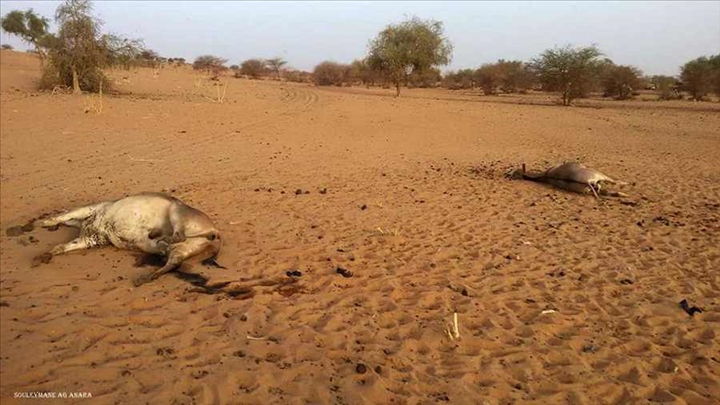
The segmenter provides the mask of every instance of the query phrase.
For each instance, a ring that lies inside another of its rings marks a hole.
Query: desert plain
[[[2,50],[0,62],[0,320],[0,401],[4,404],[47,404],[48,400],[15,398],[21,392],[86,392],[93,398],[56,399],[49,403],[112,404],[710,404],[720,403],[720,108],[719,102],[579,100],[575,107],[557,107],[549,94],[484,97],[470,91],[408,89],[397,99],[391,89],[340,88],[224,77],[217,83],[189,68],[111,70],[117,93],[81,96],[35,91],[39,62],[23,53]],[[136,264],[137,254],[108,248],[72,253],[33,267],[33,257],[72,237],[71,228],[54,232],[27,225],[41,215],[143,191],[166,191],[209,214],[223,234],[222,270],[194,264],[181,270],[226,279],[281,277],[291,270],[301,274],[291,288],[260,287],[243,296],[197,293],[187,279],[171,273],[136,289],[131,280],[151,269]],[[536,169],[574,159],[629,183],[621,188],[629,197],[598,199],[506,177],[506,172],[523,164]],[[691,316],[678,305],[683,300],[703,310]],[[450,325],[457,313],[457,337]]]

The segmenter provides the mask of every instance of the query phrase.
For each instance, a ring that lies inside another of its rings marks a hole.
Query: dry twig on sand
[[[453,319],[452,321],[448,326],[445,331],[448,335],[451,341],[461,338],[460,337],[459,331],[458,316],[456,312],[453,315]]]

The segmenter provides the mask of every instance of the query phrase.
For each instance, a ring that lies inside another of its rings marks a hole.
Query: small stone
[[[336,272],[346,278],[349,278],[353,276],[353,273],[350,271],[340,267],[336,267]]]
[[[360,363],[358,363],[356,367],[356,372],[359,374],[365,374],[367,370],[367,368],[364,364]]]
[[[582,351],[585,353],[590,353],[595,352],[597,348],[593,345],[591,344],[587,344],[582,347]]]

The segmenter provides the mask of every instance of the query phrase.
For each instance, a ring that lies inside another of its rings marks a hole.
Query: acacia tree
[[[124,38],[119,35],[110,34],[101,36],[102,46],[106,54],[106,62],[108,66],[120,66],[126,70],[130,69],[130,64],[146,55],[147,50],[144,50],[144,44],[142,40],[138,39],[132,39]]]
[[[561,92],[562,104],[567,107],[574,99],[586,95],[596,76],[598,59],[602,54],[595,45],[587,47],[575,48],[568,46],[561,48],[547,49],[539,57],[532,60],[531,67],[535,71],[544,90]]]
[[[61,82],[66,85],[72,83],[74,94],[79,94],[83,89],[97,92],[102,84],[107,81],[101,69],[107,64],[107,51],[100,37],[100,21],[92,16],[92,3],[88,0],[67,0],[56,9],[55,18],[59,25],[57,43],[51,48],[50,57],[52,64],[57,71]]]
[[[279,57],[269,59],[264,62],[266,63],[268,68],[269,68],[276,73],[277,78],[280,79],[280,74],[282,67],[286,65],[287,61]]]
[[[633,91],[640,88],[642,72],[637,68],[631,66],[617,65],[612,65],[606,70],[602,79],[602,85],[605,95],[621,100],[632,99]]]
[[[397,24],[387,26],[369,45],[368,65],[373,69],[382,73],[390,79],[396,86],[396,97],[400,95],[401,84],[406,82],[407,76],[415,72],[419,73],[434,67],[447,64],[451,61],[452,45],[448,39],[443,36],[443,22],[432,20],[423,20],[416,17]]]
[[[41,65],[43,65],[47,55],[46,47],[48,41],[46,37],[49,35],[49,21],[47,18],[37,15],[31,8],[24,12],[17,10],[11,11],[0,20],[0,27],[9,34],[16,35],[24,41],[34,46],[35,50],[40,58]]]
[[[197,57],[193,63],[193,70],[204,70],[208,72],[208,73],[212,73],[214,77],[217,77],[222,70],[227,69],[224,65],[228,60],[216,56],[210,55],[204,55]]]
[[[702,100],[712,88],[714,79],[713,70],[713,59],[705,57],[700,57],[690,61],[681,67],[681,73],[680,77],[683,84],[684,90],[688,91],[694,100]]]
[[[716,95],[720,98],[720,54],[712,56],[708,59],[708,63],[710,64],[712,71],[713,88]]]

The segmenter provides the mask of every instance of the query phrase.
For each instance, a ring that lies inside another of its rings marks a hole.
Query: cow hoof
[[[149,282],[153,281],[154,279],[151,275],[147,274],[145,274],[136,278],[133,283],[137,287]]]

